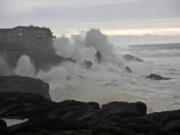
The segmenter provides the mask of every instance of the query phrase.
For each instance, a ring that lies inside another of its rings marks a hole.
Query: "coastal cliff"
[[[49,28],[32,26],[18,26],[14,28],[2,29],[0,29],[0,57],[1,55],[5,59],[7,63],[12,69],[15,68],[18,60],[22,55],[26,55],[29,56],[33,63],[37,71],[41,69],[46,70],[50,68],[51,66],[56,65],[62,62],[63,61],[68,61],[68,60],[72,61],[71,59],[65,58],[62,57],[55,54],[55,51],[53,47],[53,40],[55,37]]]

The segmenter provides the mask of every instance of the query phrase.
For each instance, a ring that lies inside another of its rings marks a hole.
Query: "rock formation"
[[[72,61],[70,60],[72,59],[66,59],[55,54],[55,52],[53,46],[53,40],[54,36],[49,28],[30,26],[20,26],[10,29],[0,29],[0,55],[2,55],[5,59],[6,57],[7,62],[12,68],[16,67],[16,64],[18,60],[22,55],[26,55],[30,57],[34,64],[37,70],[41,69],[45,70],[50,68],[52,65],[56,65],[63,61],[68,60]]]
[[[163,77],[159,75],[155,74],[151,74],[145,77],[153,80],[168,80],[172,78]]]
[[[127,54],[125,55],[123,55],[124,60],[129,61],[127,62],[132,61],[143,62],[143,60],[142,59],[135,56],[134,56]]]
[[[41,80],[39,79],[35,79],[27,77],[15,76],[0,76],[0,93],[5,92],[12,92],[29,93],[34,93],[39,94],[47,98],[48,99],[50,99],[49,90],[49,85]]]
[[[27,122],[6,128],[6,123],[0,121],[0,125],[4,126],[0,130],[0,131],[4,131],[4,135],[53,135],[58,134],[68,135],[72,134],[77,135],[138,135],[180,135],[180,110],[174,111],[170,111],[148,114],[146,114],[146,105],[141,102],[134,103],[120,102],[113,102],[106,104],[101,107],[95,102],[82,102],[71,100],[67,100],[59,103],[55,103],[44,98],[43,96],[34,94],[10,93],[6,92],[0,94],[0,118],[26,118],[30,119]]]

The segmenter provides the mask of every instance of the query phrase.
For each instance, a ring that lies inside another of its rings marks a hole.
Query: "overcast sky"
[[[64,33],[67,35],[73,33],[80,31],[86,30],[90,28],[100,28],[104,33],[112,36],[117,35],[145,35],[149,34],[154,35],[167,35],[174,36],[180,35],[180,0],[0,0],[0,27],[2,28],[13,27],[19,25],[34,25],[50,27],[54,33],[58,36]]]

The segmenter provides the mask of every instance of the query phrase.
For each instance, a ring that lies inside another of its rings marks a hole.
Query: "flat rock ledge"
[[[14,75],[12,76],[0,76],[0,92],[12,92],[29,93],[33,93],[41,95],[48,99],[50,99],[49,90],[49,84],[45,82],[41,81],[43,80],[33,78],[20,76]]]

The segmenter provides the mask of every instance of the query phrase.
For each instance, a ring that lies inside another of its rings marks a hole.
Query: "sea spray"
[[[35,75],[35,68],[29,56],[25,55],[22,55],[19,59],[17,63],[17,65],[15,69],[14,70],[15,74],[25,76],[34,77]]]
[[[121,59],[115,56],[112,43],[110,44],[106,36],[101,33],[99,29],[92,29],[88,31],[83,35],[74,35],[70,38],[62,37],[59,38],[54,41],[54,47],[56,51],[56,54],[66,58],[72,58],[77,62],[64,62],[55,67],[52,67],[49,71],[43,72],[45,71],[40,71],[36,76],[50,83],[51,93],[52,98],[57,101],[61,101],[66,99],[91,100],[100,102],[101,98],[103,103],[107,97],[109,100],[115,91],[109,89],[108,85],[116,85],[116,87],[120,85],[121,87],[125,84],[124,82],[128,75],[125,69],[125,66],[121,60]],[[102,58],[101,62],[97,60],[97,52],[99,52]],[[89,68],[84,65],[88,62],[92,64]]]

